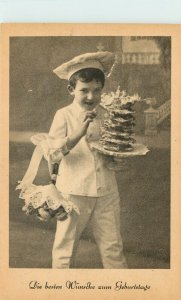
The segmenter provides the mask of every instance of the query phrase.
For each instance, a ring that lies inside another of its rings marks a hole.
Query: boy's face
[[[101,82],[97,82],[96,80],[92,80],[91,82],[83,82],[79,80],[78,79],[75,88],[71,87],[69,87],[69,90],[70,94],[74,96],[74,101],[80,105],[83,109],[87,111],[92,110],[100,103],[101,98],[102,86]]]

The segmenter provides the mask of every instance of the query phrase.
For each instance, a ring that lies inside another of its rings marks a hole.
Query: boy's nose
[[[91,100],[92,99],[94,98],[93,93],[88,93],[87,98]]]

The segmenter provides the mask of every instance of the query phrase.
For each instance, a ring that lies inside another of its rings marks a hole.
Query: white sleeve
[[[61,109],[57,111],[54,117],[51,127],[50,126],[49,136],[53,138],[54,140],[54,144],[52,148],[60,150],[64,156],[66,154],[70,151],[68,151],[66,143],[67,143],[67,121],[66,121],[64,109]]]
[[[49,135],[54,138],[65,138],[67,134],[67,124],[64,111],[65,110],[61,109],[57,111],[55,115],[51,126],[49,131]]]
[[[50,129],[49,134],[44,133],[40,133],[35,135],[31,137],[31,141],[36,145],[40,144],[45,158],[48,162],[50,168],[52,164],[56,163],[60,163],[60,162],[64,155],[68,154],[67,143],[67,124],[63,109],[57,111],[54,118]]]

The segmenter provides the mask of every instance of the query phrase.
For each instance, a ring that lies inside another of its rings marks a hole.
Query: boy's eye
[[[87,94],[90,92],[89,89],[83,88],[84,89],[80,89],[81,94],[82,93]],[[97,94],[101,92],[101,88],[98,88],[96,89],[91,93]]]
[[[86,89],[82,89],[79,91],[84,92],[88,92],[88,90]]]

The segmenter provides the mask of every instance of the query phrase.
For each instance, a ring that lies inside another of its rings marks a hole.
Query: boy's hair
[[[91,82],[93,80],[97,80],[95,81],[101,82],[103,88],[104,86],[105,80],[105,76],[103,72],[99,69],[93,68],[84,68],[86,69],[82,69],[76,72],[70,77],[69,81],[69,85],[75,88],[76,86],[77,81],[79,80],[83,82]]]

